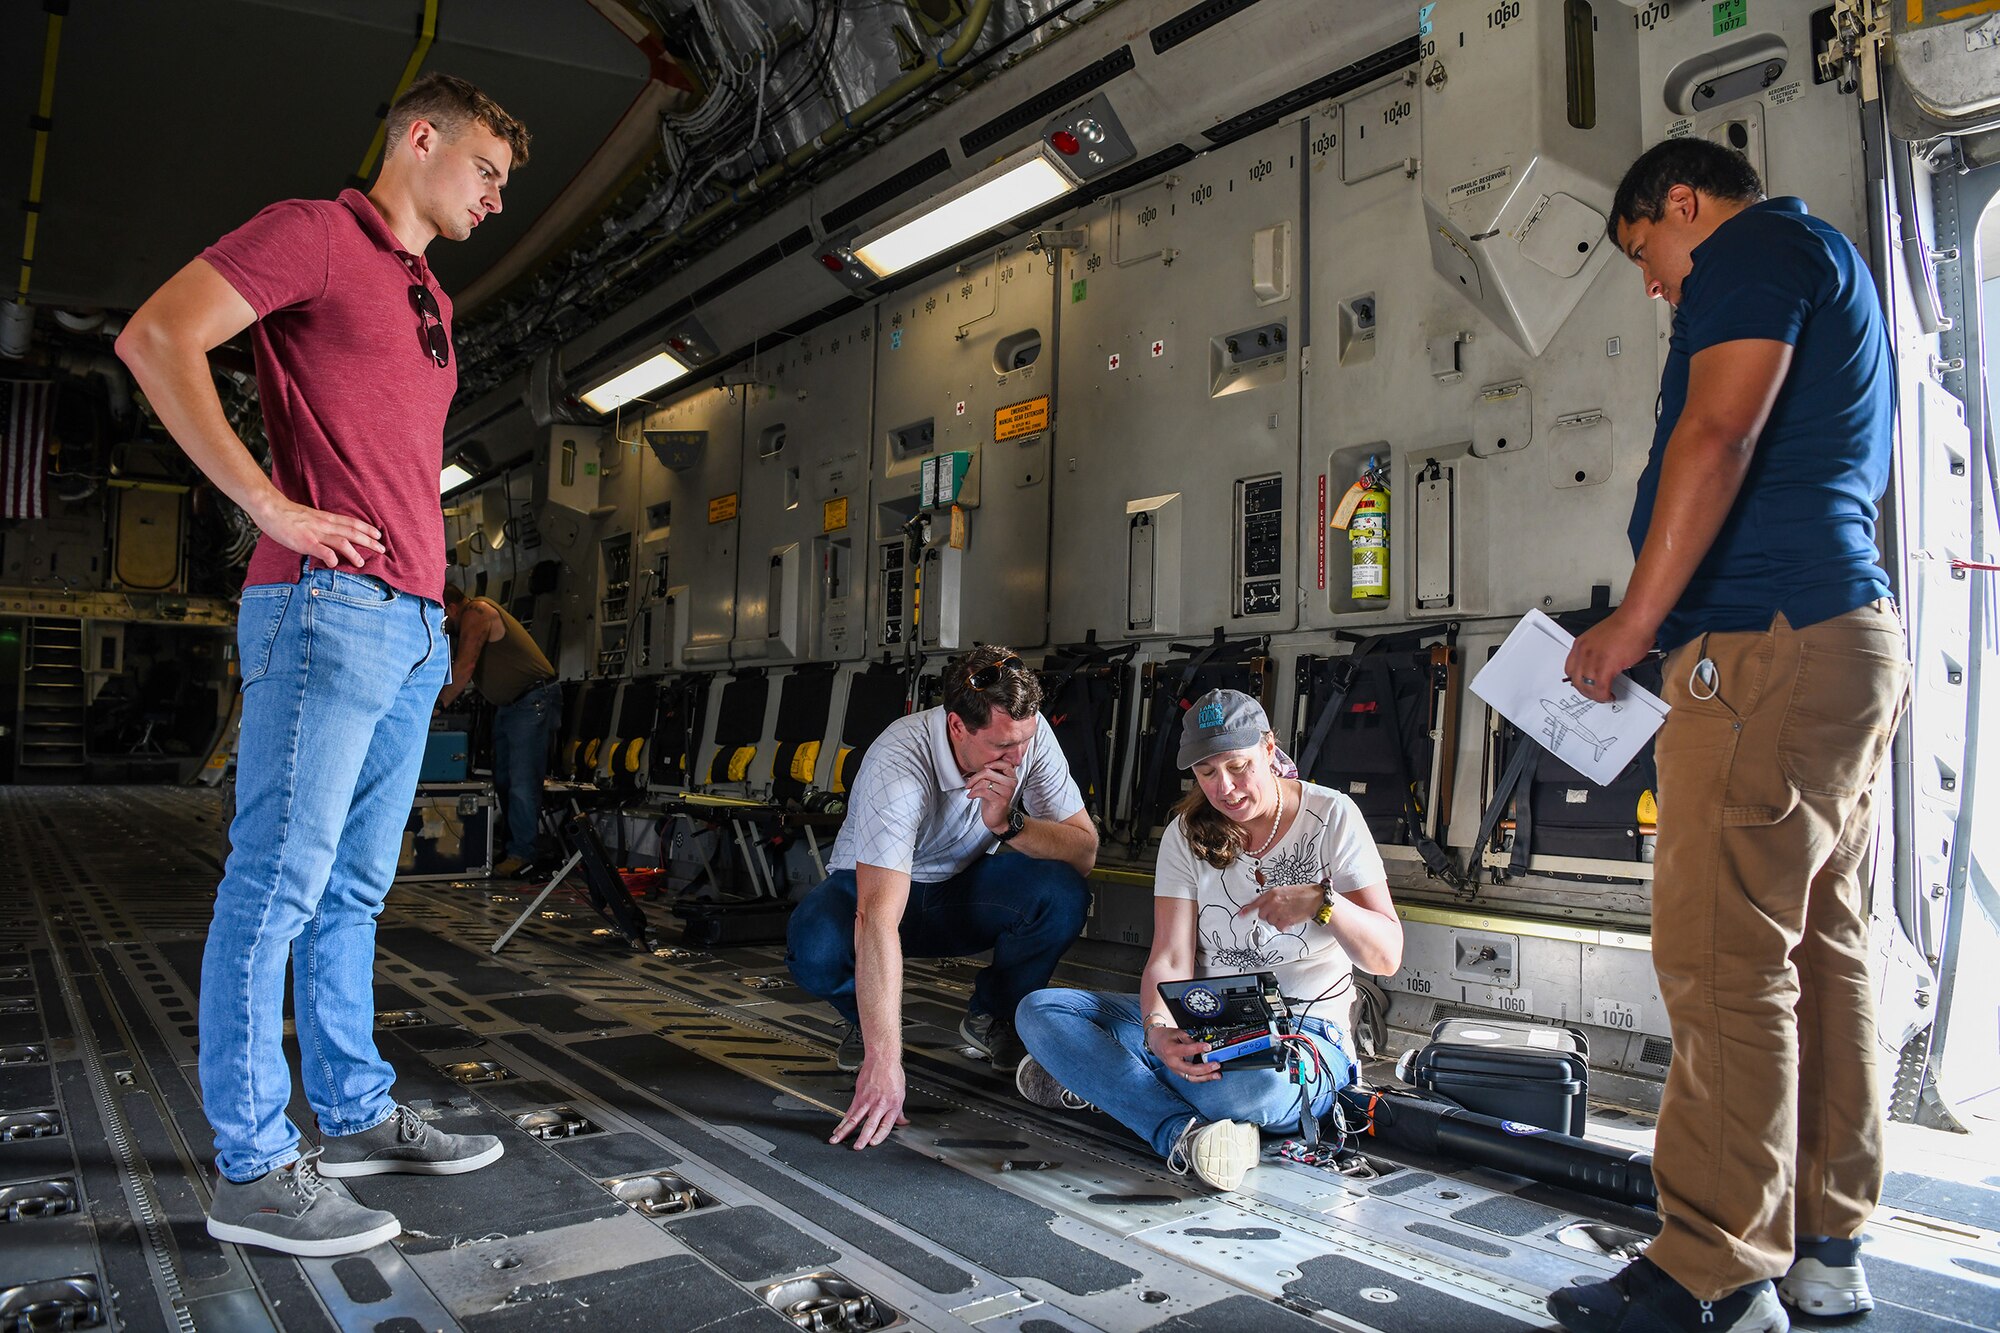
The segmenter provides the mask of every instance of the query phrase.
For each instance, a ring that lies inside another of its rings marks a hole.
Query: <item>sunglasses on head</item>
[[[988,689],[998,683],[1005,671],[1012,669],[1025,669],[1025,664],[1019,657],[1010,655],[969,672],[967,679],[967,686],[974,691]]]
[[[426,350],[437,366],[441,369],[448,364],[450,351],[448,336],[442,323],[440,310],[435,297],[425,285],[414,282],[409,289],[410,302],[422,320],[421,329]]]

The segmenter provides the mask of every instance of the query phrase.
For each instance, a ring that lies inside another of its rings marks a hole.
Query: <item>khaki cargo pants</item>
[[[1798,631],[1779,616],[1766,632],[1713,633],[1675,650],[1664,663],[1665,697],[1673,711],[1656,740],[1660,811],[1653,900],[1653,957],[1675,1044],[1658,1125],[1654,1165],[1663,1229],[1646,1254],[1699,1298],[1711,1300],[1753,1281],[1783,1275],[1792,1261],[1795,1235],[1858,1236],[1873,1210],[1882,1186],[1882,1133],[1861,879],[1879,804],[1876,790],[1906,698],[1910,670],[1894,605],[1884,599]]]

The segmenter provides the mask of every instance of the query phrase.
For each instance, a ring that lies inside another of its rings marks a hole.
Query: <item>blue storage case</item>
[[[468,780],[470,771],[471,736],[469,732],[460,730],[428,732],[425,753],[419,776],[419,783],[464,782]]]

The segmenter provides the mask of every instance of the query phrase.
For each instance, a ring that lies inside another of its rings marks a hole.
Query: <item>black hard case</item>
[[[1411,1080],[1430,1093],[1447,1098],[1476,1113],[1582,1137],[1586,1131],[1588,1075],[1587,1042],[1583,1035],[1570,1029],[1515,1022],[1457,1017],[1440,1020],[1412,1064]]]

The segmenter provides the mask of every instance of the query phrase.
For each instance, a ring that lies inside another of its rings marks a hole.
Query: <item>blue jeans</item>
[[[313,568],[295,585],[256,585],[244,591],[237,629],[244,702],[237,760],[237,814],[204,954],[200,996],[199,1072],[206,1114],[215,1132],[218,1170],[231,1181],[246,1182],[297,1158],[299,1131],[285,1113],[293,1084],[282,1044],[283,990],[288,955],[293,969],[295,1021],[304,1090],[324,1133],[342,1136],[371,1128],[391,1115],[394,1071],[374,1047],[373,973],[376,921],[394,877],[420,768],[430,713],[445,678],[449,653],[439,604],[395,590],[369,576]]]
[[[1147,1050],[1136,995],[1055,988],[1037,991],[1022,1002],[1015,1018],[1019,1034],[1032,1057],[1070,1092],[1092,1103],[1151,1144],[1162,1157],[1168,1156],[1189,1119],[1245,1121],[1267,1131],[1295,1130],[1299,1123],[1300,1089],[1285,1072],[1276,1069],[1228,1070],[1218,1079],[1194,1083],[1170,1071]],[[1355,1070],[1339,1026],[1308,1016],[1300,1026],[1319,1054],[1326,1073],[1315,1071],[1308,1078],[1314,1115],[1325,1114],[1337,1090],[1354,1082]]]
[[[962,957],[992,949],[993,961],[975,980],[970,1012],[1010,1017],[1023,997],[1047,984],[1064,952],[1079,935],[1088,911],[1089,891],[1085,880],[1065,863],[1004,853],[978,857],[974,864],[944,882],[914,882],[898,930],[905,958]],[[859,1024],[854,988],[857,881],[853,870],[835,870],[800,902],[789,921],[787,965],[800,987],[831,1004],[849,1024]]]
[[[561,688],[554,680],[530,688],[516,700],[496,709],[493,727],[494,751],[494,778],[504,809],[506,832],[505,855],[531,861],[534,857],[543,788],[554,734],[561,721]]]

